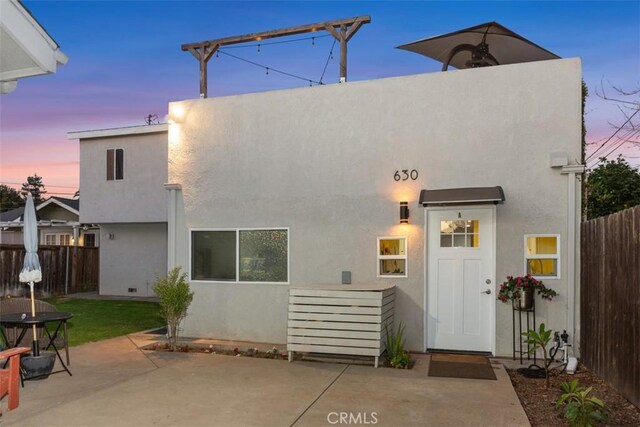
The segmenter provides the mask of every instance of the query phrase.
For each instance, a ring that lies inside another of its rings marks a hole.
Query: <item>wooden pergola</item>
[[[355,34],[362,25],[372,22],[369,15],[322,22],[242,35],[185,44],[181,47],[183,51],[188,51],[199,61],[200,69],[200,98],[207,98],[207,63],[216,51],[222,46],[247,42],[319,31],[325,30],[334,37],[340,44],[340,82],[346,82],[347,76],[347,43]]]

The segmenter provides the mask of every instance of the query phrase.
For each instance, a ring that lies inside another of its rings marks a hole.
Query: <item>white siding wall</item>
[[[172,103],[169,111],[176,123],[169,128],[169,182],[182,184],[183,190],[178,211],[177,263],[189,268],[188,228],[290,227],[291,284],[339,283],[342,270],[351,270],[353,283],[396,283],[396,318],[406,323],[407,343],[412,350],[423,350],[425,211],[416,204],[420,189],[503,185],[507,201],[497,208],[497,283],[509,274],[523,274],[523,234],[558,233],[562,239],[563,278],[546,282],[561,294],[555,302],[538,304],[538,320],[555,329],[566,329],[567,177],[549,167],[550,151],[566,150],[571,160],[580,159],[580,59],[566,59],[324,86]],[[191,284],[196,293],[185,327],[185,335],[281,342],[286,342],[287,285],[241,284],[201,282]],[[377,236],[409,235],[409,277],[404,279],[376,279],[376,240]],[[511,307],[496,301],[497,355],[511,354]],[[399,169],[417,169],[420,174],[418,181],[394,182],[393,173]],[[408,201],[411,212],[409,225],[398,225],[399,201]]]

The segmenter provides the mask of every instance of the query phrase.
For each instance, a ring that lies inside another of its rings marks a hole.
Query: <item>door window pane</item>
[[[239,267],[240,281],[263,282],[287,282],[288,262],[288,234],[286,230],[239,230],[240,252],[240,262]]]
[[[444,220],[440,222],[440,247],[454,247],[479,248],[479,220]]]
[[[192,234],[192,279],[199,280],[208,280],[235,281],[236,277],[236,231],[194,231]]]

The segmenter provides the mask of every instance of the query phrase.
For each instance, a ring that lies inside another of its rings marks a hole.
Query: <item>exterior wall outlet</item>
[[[342,284],[351,284],[351,271],[342,271]]]

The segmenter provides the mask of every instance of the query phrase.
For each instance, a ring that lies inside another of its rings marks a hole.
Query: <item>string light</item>
[[[334,41],[330,50],[329,57],[328,57],[326,62],[325,63],[323,71],[319,80],[320,82],[320,84],[324,84],[323,82],[323,78],[326,72],[329,62],[329,61],[333,59],[333,50],[335,46],[336,42],[335,38]]]
[[[265,69],[267,75],[270,71],[284,75],[301,80],[310,82],[309,83],[311,87],[314,83],[320,85],[324,84],[324,83],[294,74],[290,73],[252,61],[229,53],[222,49],[218,51],[223,54],[233,58],[250,64]]]
[[[309,40],[318,39],[326,37],[333,37],[329,34],[325,35],[315,36],[310,37],[306,37],[294,39],[277,41],[271,42],[262,42],[258,44],[257,43],[228,46],[223,47],[225,50],[232,49],[239,49],[256,47],[260,45],[262,46],[282,44],[299,42]]]

